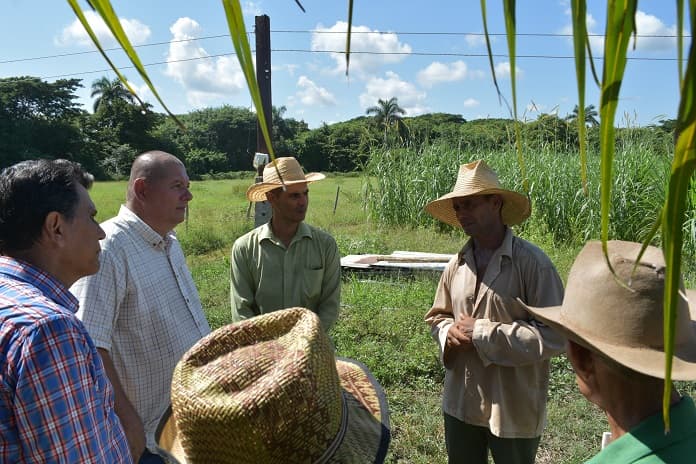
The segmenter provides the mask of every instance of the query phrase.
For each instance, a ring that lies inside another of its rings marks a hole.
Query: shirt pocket
[[[321,293],[324,270],[323,268],[310,268],[304,270],[303,281],[303,295],[306,306],[310,309],[315,309],[314,306],[318,303]]]

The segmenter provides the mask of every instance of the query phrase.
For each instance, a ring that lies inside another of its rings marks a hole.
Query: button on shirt
[[[530,306],[543,307],[560,305],[563,298],[562,282],[549,258],[538,247],[517,237],[508,229],[502,244],[493,254],[480,284],[478,295],[474,299],[476,284],[476,268],[471,241],[448,264],[440,279],[433,306],[426,316],[426,322],[431,325],[431,333],[438,343],[442,354],[450,326],[464,314],[476,318],[472,338],[475,349],[457,353],[446,367],[443,400],[443,412],[471,425],[487,427],[496,436],[506,438],[531,438],[540,436],[545,424],[550,357],[564,351],[564,339],[546,326],[532,319],[531,315],[518,303],[517,297]]]
[[[83,325],[75,315],[77,301],[62,284],[46,273],[26,263],[6,257],[0,257],[0,462],[15,463],[55,462],[60,463],[131,463],[131,456],[121,424],[114,410],[113,390],[106,376],[100,356]]]
[[[98,347],[109,351],[125,393],[143,421],[149,450],[155,450],[154,434],[159,421],[170,403],[170,386],[174,367],[183,354],[202,337],[210,332],[197,291],[178,241],[172,231],[163,238],[126,207],[122,206],[118,215],[102,224],[107,237],[101,241],[101,265],[98,273],[80,280],[71,289],[81,302],[78,314]]]
[[[233,320],[237,321],[281,309],[298,306],[308,308],[317,314],[325,331],[329,330],[338,318],[340,299],[340,253],[333,237],[319,229],[302,222],[288,247],[274,235],[269,223],[260,226],[237,239],[233,246],[231,256],[231,303]]]

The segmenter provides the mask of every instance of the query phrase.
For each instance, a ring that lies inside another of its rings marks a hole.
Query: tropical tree
[[[61,79],[51,83],[36,77],[24,76],[0,79],[0,166],[7,166],[22,160],[40,157],[67,157],[81,161],[83,142],[85,135],[81,122],[82,112],[77,101],[76,90],[82,87],[80,79]]]
[[[593,103],[585,108],[584,114],[584,118],[585,124],[594,127],[601,125],[598,119],[597,119],[599,115]],[[579,106],[576,104],[572,112],[566,116],[565,120],[571,122],[577,122],[579,115]]]
[[[118,78],[111,80],[104,76],[100,77],[102,78],[96,80],[92,83],[90,97],[95,98],[93,105],[93,107],[95,114],[102,104],[110,106],[116,101],[124,101],[130,104],[135,104],[135,98],[131,92],[126,88]]]
[[[390,127],[394,126],[398,127],[403,122],[401,117],[407,113],[403,108],[399,106],[397,97],[393,97],[388,100],[378,99],[378,104],[367,108],[366,113],[368,115],[374,115],[375,123],[386,132]]]

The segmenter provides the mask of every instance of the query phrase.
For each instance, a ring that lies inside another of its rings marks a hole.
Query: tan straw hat
[[[665,264],[662,252],[659,248],[649,246],[631,277],[641,244],[621,241],[608,241],[609,260],[620,279],[629,285],[630,289],[619,284],[611,274],[602,252],[601,242],[595,241],[587,243],[576,259],[571,269],[562,306],[542,308],[526,308],[538,319],[577,343],[600,353],[626,367],[652,377],[664,378],[665,360],[663,336],[663,297],[665,274]],[[678,304],[672,377],[676,380],[696,380],[696,338],[688,301],[682,289]]]
[[[292,308],[273,312],[220,328],[202,339],[187,352],[175,368],[172,383],[172,416],[164,417],[156,434],[158,446],[171,455],[172,463],[279,463],[383,463],[390,440],[388,409],[383,389],[363,365],[352,360],[335,358],[329,339],[321,328],[318,317],[308,309]]]
[[[465,196],[495,194],[501,195],[503,202],[501,213],[503,223],[507,225],[519,224],[529,217],[531,210],[529,200],[522,194],[502,188],[495,172],[482,159],[460,166],[456,182],[452,191],[429,203],[425,207],[425,211],[437,219],[441,221],[456,227],[461,227],[452,205],[452,199]]]
[[[289,185],[300,183],[310,183],[324,179],[326,175],[319,173],[309,173],[305,175],[298,161],[293,157],[279,157],[265,166],[263,173],[263,182],[254,184],[249,187],[246,193],[248,200],[254,202],[266,201],[266,193],[279,187],[284,184]],[[278,174],[282,177],[282,182]]]

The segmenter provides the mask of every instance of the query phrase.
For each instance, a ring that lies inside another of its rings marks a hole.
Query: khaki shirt
[[[475,350],[461,352],[451,358],[451,365],[446,367],[443,400],[443,412],[471,425],[487,427],[496,436],[506,438],[533,438],[541,435],[546,419],[546,403],[549,373],[549,358],[564,351],[564,339],[546,326],[534,320],[516,298],[531,306],[541,307],[561,305],[563,297],[563,284],[550,259],[537,247],[517,237],[508,229],[503,242],[493,255],[485,272],[475,301],[476,270],[471,240],[449,263],[441,277],[432,309],[426,314],[426,321],[431,327],[431,333],[439,344],[441,361],[448,329],[463,314],[476,318],[472,339]]]
[[[338,318],[340,299],[340,254],[335,241],[331,235],[303,222],[287,248],[273,233],[269,224],[262,225],[239,238],[234,243],[231,255],[230,296],[233,322],[277,310],[298,306],[308,308],[317,314],[325,331],[329,330]]]

